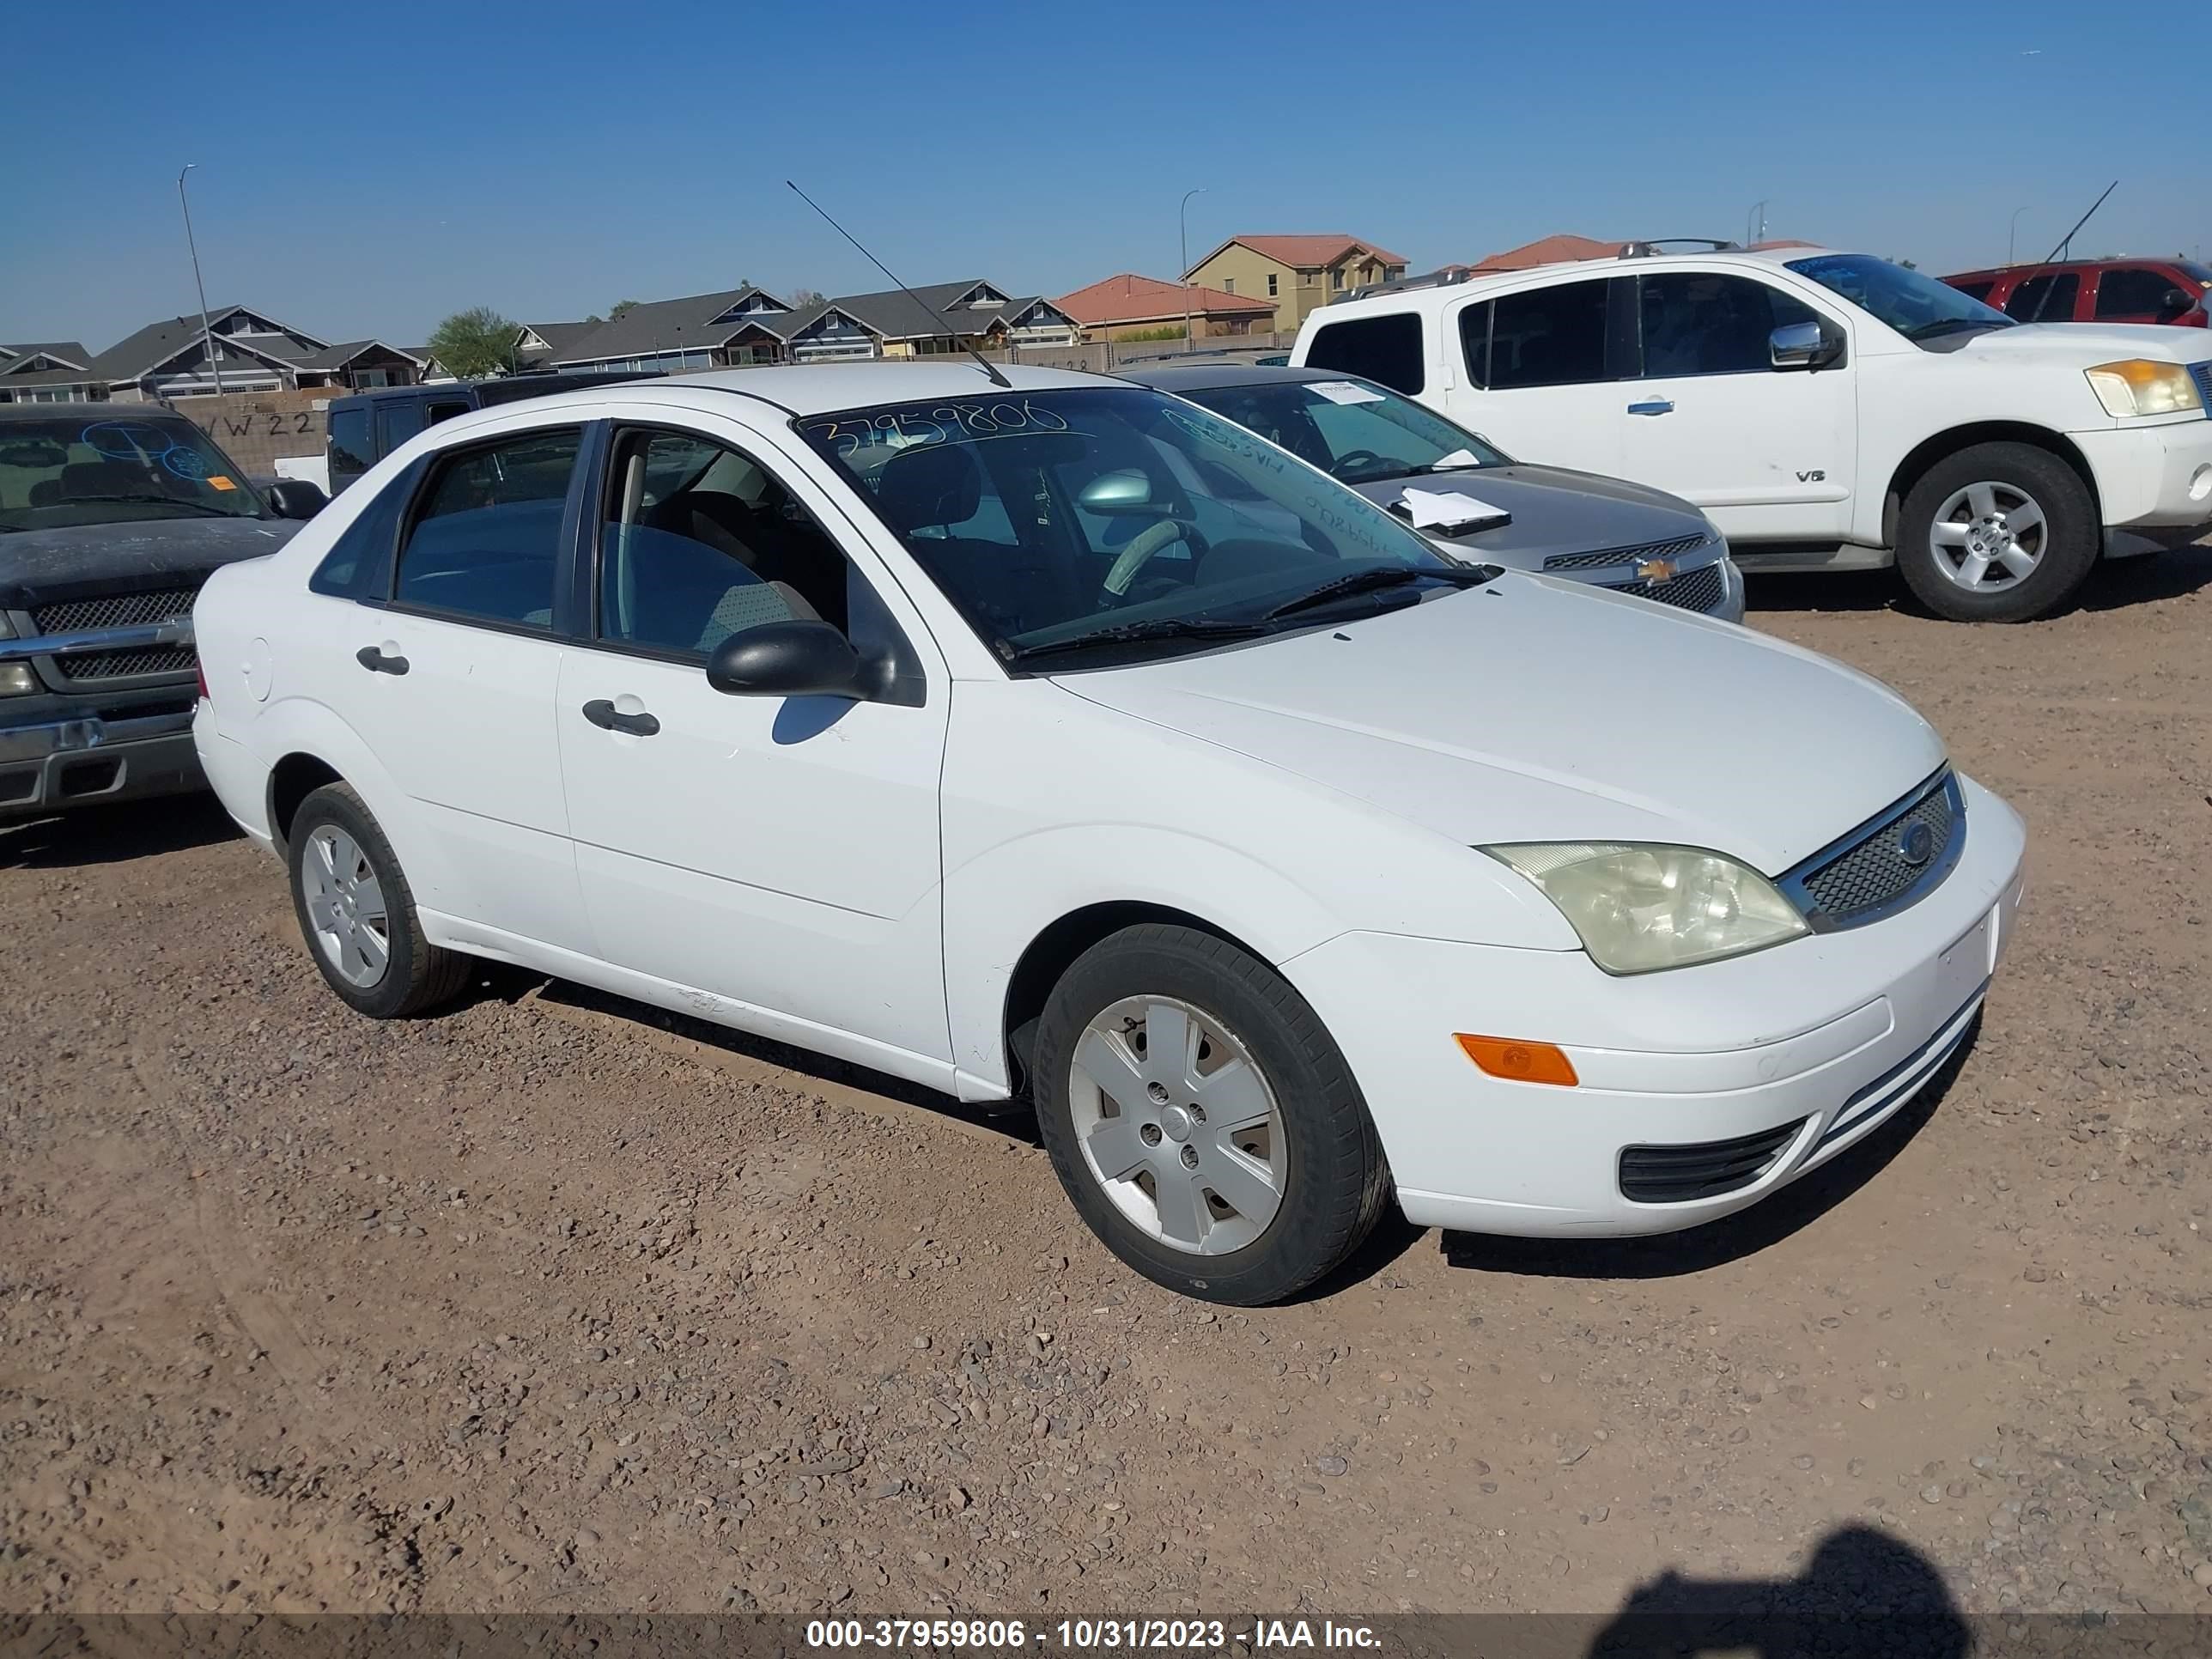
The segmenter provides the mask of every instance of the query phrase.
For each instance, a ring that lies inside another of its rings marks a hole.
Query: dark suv
[[[2212,289],[2212,269],[2178,258],[2087,261],[2017,265],[1956,274],[1941,280],[2021,321],[2150,324],[2208,326],[2207,291]]]
[[[50,814],[67,808],[198,788],[204,784],[190,730],[198,691],[191,615],[199,587],[218,566],[276,552],[325,499],[313,484],[287,479],[259,490],[195,423],[159,405],[95,403],[0,404],[0,822]]]
[[[330,494],[334,497],[386,455],[428,427],[467,411],[560,392],[659,376],[652,373],[610,371],[593,373],[522,374],[499,379],[386,388],[332,400],[328,410],[327,461]]]

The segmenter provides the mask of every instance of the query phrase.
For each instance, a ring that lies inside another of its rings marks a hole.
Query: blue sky
[[[110,0],[15,11],[8,56],[41,70],[11,82],[0,236],[0,339],[81,338],[94,349],[194,303],[174,182],[185,161],[210,301],[251,303],[322,337],[418,343],[445,313],[479,303],[532,321],[751,282],[841,293],[883,286],[874,271],[782,185],[794,177],[911,283],[984,276],[1017,292],[1060,293],[1123,269],[1173,276],[1179,197],[1189,187],[1192,257],[1238,231],[1349,231],[1405,253],[1418,270],[1565,229],[1591,235],[1742,234],[1752,203],[1768,198],[1768,229],[1952,269],[2001,260],[2016,206],[2021,258],[2039,257],[2113,177],[2123,181],[2075,252],[2212,252],[2212,197],[2193,116],[2203,94],[2176,57],[2095,6],[1868,4],[1841,11],[1735,3],[1684,6],[997,4],[493,3],[194,7]]]

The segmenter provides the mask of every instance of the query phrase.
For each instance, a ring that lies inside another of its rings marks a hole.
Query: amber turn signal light
[[[1579,1079],[1570,1058],[1553,1044],[1458,1033],[1456,1042],[1485,1073],[1509,1080],[1575,1086]]]

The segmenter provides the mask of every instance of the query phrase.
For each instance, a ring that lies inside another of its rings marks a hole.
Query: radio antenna
[[[908,297],[937,321],[948,337],[960,339],[942,314],[926,302],[793,181],[787,179],[786,185]],[[1012,384],[997,368],[969,344],[963,347],[994,386],[1012,390]]]
[[[2118,180],[2115,179],[2100,196],[2088,210],[2053,249],[2044,263],[2046,266],[2057,260],[2068,247],[2073,238],[2117,186]],[[2033,312],[2028,320],[2031,324],[2039,322],[2051,294],[2057,289],[2057,273],[2046,271],[2043,278],[2045,285]]]

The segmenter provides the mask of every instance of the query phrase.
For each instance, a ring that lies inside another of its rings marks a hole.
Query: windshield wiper
[[[1263,613],[1262,620],[1272,621],[1356,594],[1402,586],[1423,580],[1442,580],[1461,587],[1478,586],[1498,574],[1497,567],[1480,566],[1462,568],[1389,566],[1371,568],[1347,574]]]
[[[154,504],[196,510],[218,516],[246,516],[232,514],[222,508],[206,503],[153,493],[137,493],[67,496],[52,504],[60,507],[94,503]]]
[[[1254,637],[1271,631],[1262,623],[1171,617],[1152,619],[1111,626],[1064,640],[1013,648],[1005,658],[1008,662],[1019,662],[1048,655],[1122,643],[1181,638],[1226,641]]]
[[[2017,325],[2010,320],[2001,322],[1985,319],[1950,318],[1935,319],[1905,331],[1905,338],[1915,342],[1948,333],[1974,329],[1999,329]]]

